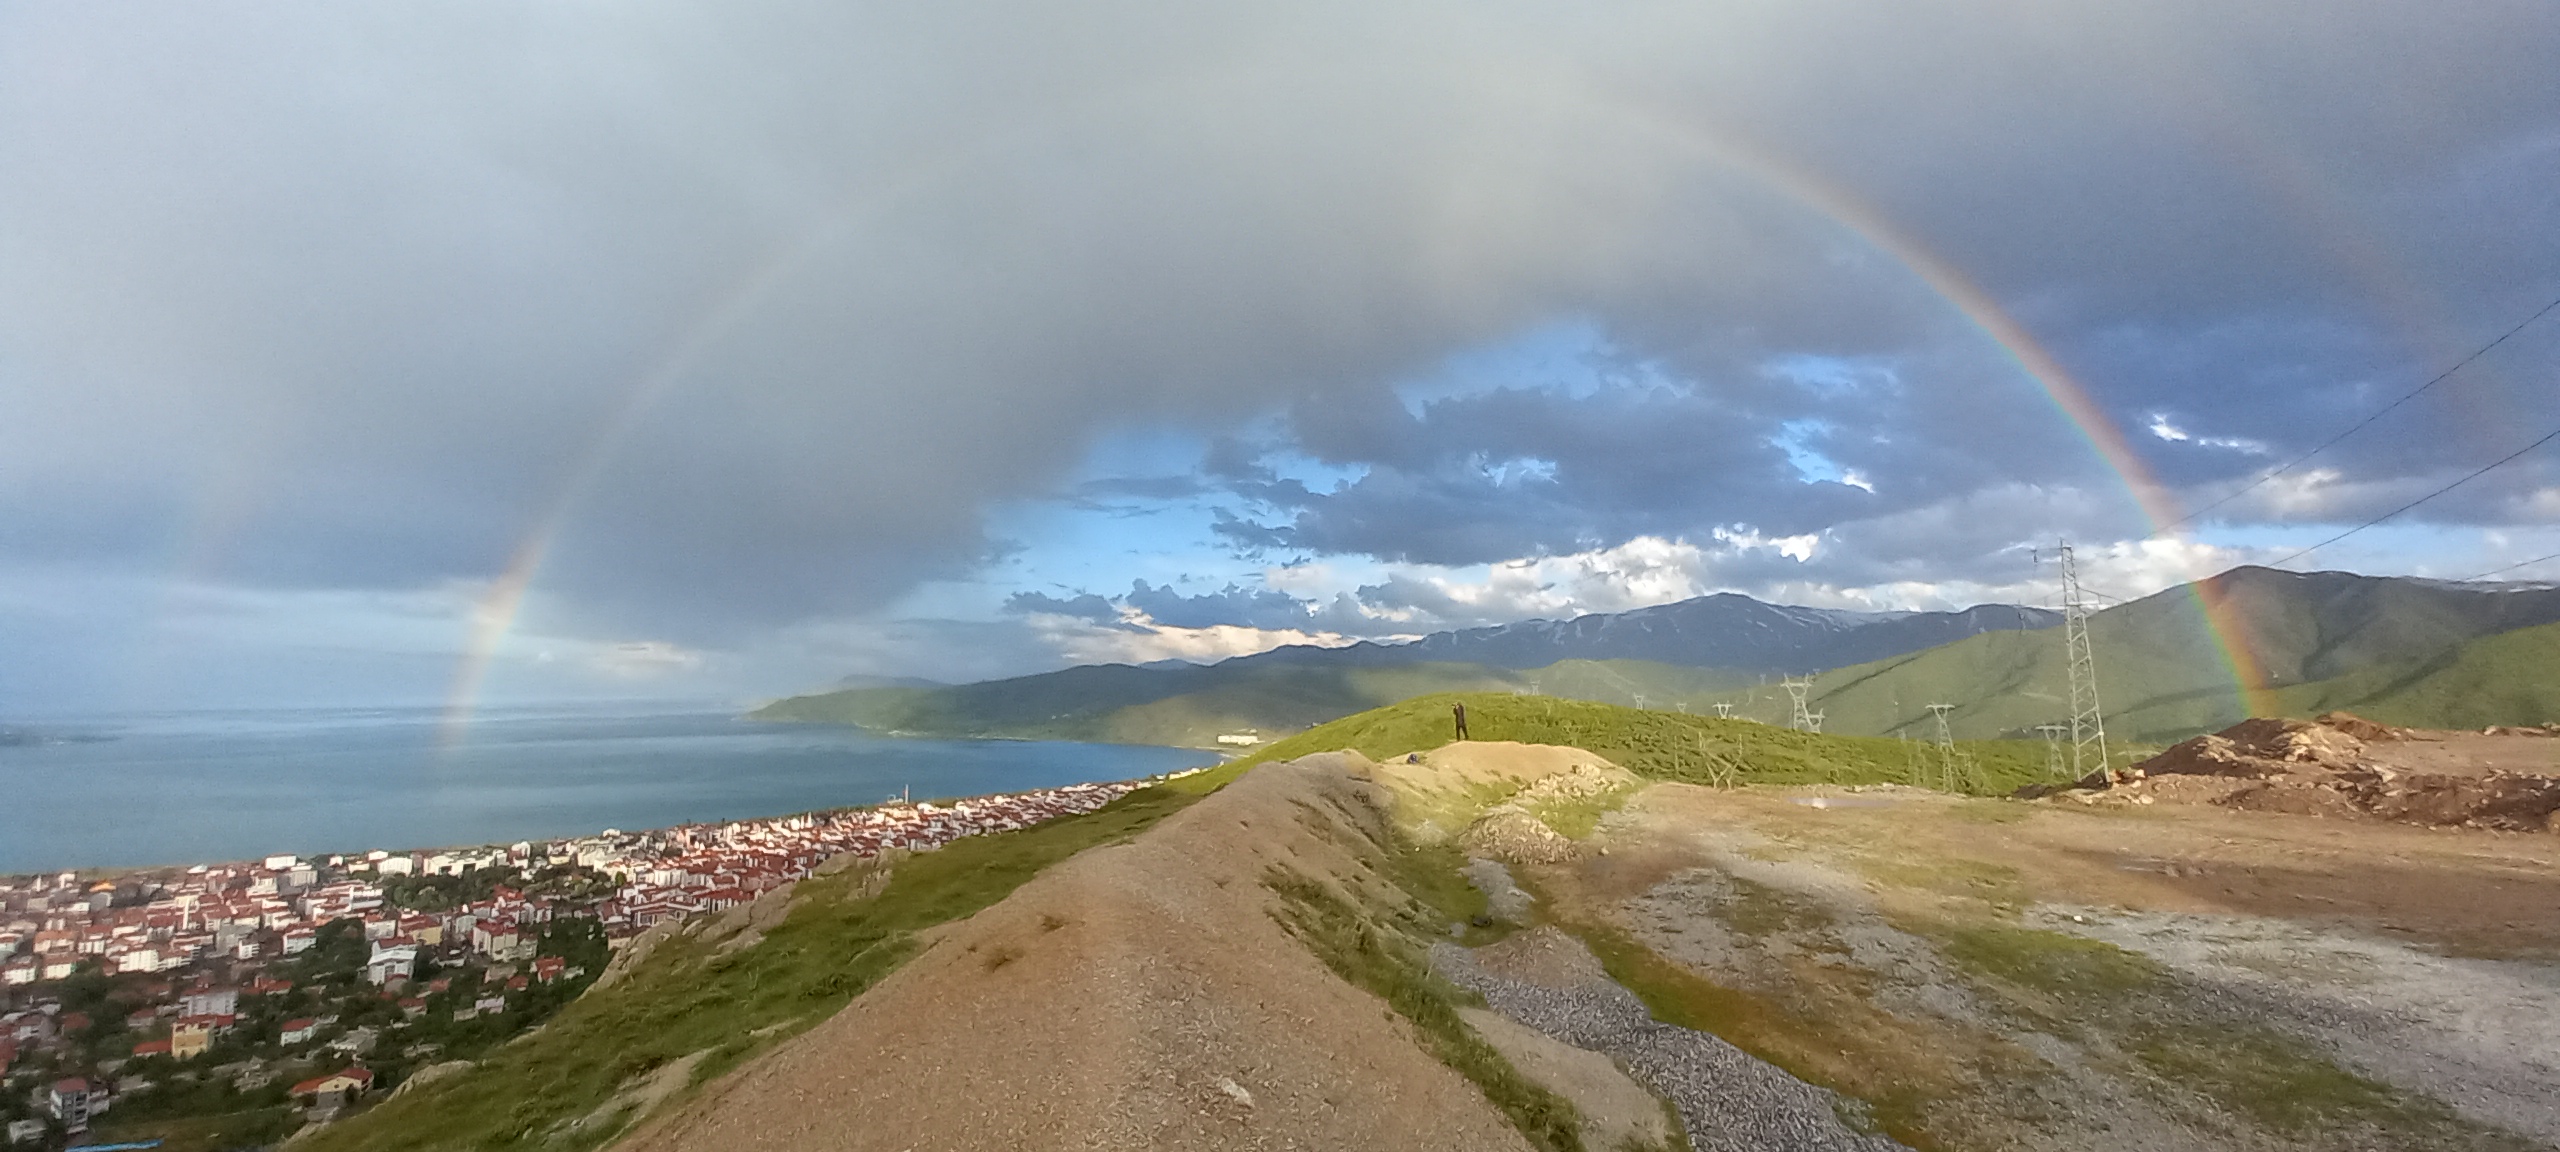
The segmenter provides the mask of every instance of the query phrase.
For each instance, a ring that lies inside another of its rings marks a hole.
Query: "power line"
[[[2526,319],[2418,387],[2365,417],[2357,423],[2283,465],[2258,477],[2247,485],[2160,528],[2161,533],[2183,526],[2279,477],[2373,423],[2382,417],[2452,376],[2463,368],[2560,307],[2560,298],[2556,298]]]
[[[2438,489],[2332,537],[2273,562],[2270,566],[2279,567],[2404,513],[2560,438],[2560,428],[2556,428],[2535,441]]]
[[[2560,558],[2560,552],[2547,555],[2519,562],[2478,574],[2461,578],[2454,582],[2466,582],[2484,579],[2517,569],[2527,567]]]

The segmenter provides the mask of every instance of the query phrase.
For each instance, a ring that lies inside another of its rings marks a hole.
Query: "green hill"
[[[2283,715],[2307,716],[2330,710],[2347,710],[2386,723],[2424,727],[2473,728],[2491,725],[2527,725],[2560,722],[2560,624],[2531,627],[2472,640],[2424,660],[2371,668],[2279,692]]]
[[[1104,665],[954,687],[864,687],[780,700],[751,714],[758,719],[852,724],[886,734],[939,737],[1055,739],[1213,747],[1220,733],[1255,732],[1268,737],[1295,732],[1353,713],[1428,693],[1453,691],[1528,692],[1667,708],[1702,703],[1751,679],[1743,674],[1627,660],[1569,660],[1525,672],[1457,662],[1366,667],[1239,663],[1161,668]]]
[[[1923,745],[1898,739],[1807,733],[1757,722],[1546,697],[1490,693],[1440,693],[1338,719],[1261,749],[1229,769],[1325,751],[1352,749],[1378,760],[1439,747],[1452,739],[1452,704],[1466,705],[1471,739],[1564,745],[1586,749],[1646,778],[1704,784],[1826,784],[1933,783],[1934,768]],[[2004,795],[2025,784],[2048,780],[2041,740],[1958,741],[1955,749],[1973,765],[1960,790],[1980,795]]]
[[[2521,654],[2534,646],[2492,647],[2463,667],[2500,668],[2513,680],[2497,695],[2465,695],[2450,687],[2416,690],[2416,680],[2441,664],[2449,670],[2471,642],[2560,620],[2560,589],[2490,589],[2338,573],[2295,574],[2260,568],[2242,568],[2094,614],[2089,625],[2110,735],[2142,741],[2166,741],[2228,725],[2248,715],[2223,652],[2207,630],[2199,599],[2213,600],[2265,675],[2259,709],[2305,715],[2332,707],[2397,709],[2401,722],[2438,726],[2527,722],[2547,712],[2513,711],[2507,704],[2550,696],[2560,677]],[[1823,713],[1827,732],[1924,736],[1932,731],[1926,704],[1955,704],[1949,723],[1959,737],[2031,736],[2037,725],[2065,720],[2067,691],[2060,629],[1988,633],[1914,654],[1823,673],[1815,678],[1809,706]],[[1761,688],[1722,697],[1741,715],[1783,722],[1789,705],[1778,689]]]

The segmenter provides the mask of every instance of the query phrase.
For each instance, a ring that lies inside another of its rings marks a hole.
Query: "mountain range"
[[[905,735],[1068,739],[1211,746],[1221,734],[1286,735],[1332,719],[1432,691],[1510,691],[1702,712],[1721,704],[1736,715],[1783,725],[1791,716],[1778,676],[1815,673],[1809,704],[1832,733],[1932,737],[1928,703],[1955,704],[1949,723],[1957,738],[2028,737],[2067,714],[2059,613],[2029,606],[1983,605],[1957,612],[1865,613],[1768,604],[1736,594],[1718,594],[1633,611],[1439,633],[1411,643],[1286,648],[1209,665],[1097,665],[962,686],[875,684],[780,700],[754,713],[762,719],[847,723]],[[2466,726],[2560,720],[2560,682],[2545,655],[2560,655],[2559,588],[2240,568],[2092,614],[2090,628],[2111,735],[2151,743],[2222,727],[2255,711],[2297,714],[2346,707],[2398,724]],[[2244,699],[2230,653],[2240,652],[2253,691]]]

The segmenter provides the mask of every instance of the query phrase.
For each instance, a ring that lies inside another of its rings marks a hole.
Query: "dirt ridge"
[[[1379,999],[1340,980],[1284,930],[1262,877],[1277,866],[1346,892],[1385,883],[1372,878],[1386,839],[1383,791],[1362,779],[1367,761],[1334,753],[1263,766],[1127,843],[1096,848],[1050,868],[998,903],[939,933],[925,952],[822,1024],[704,1088],[695,1099],[647,1124],[619,1147],[645,1152],[685,1149],[958,1149],[1297,1148],[1526,1149],[1529,1144],[1472,1084],[1415,1045],[1409,1026]]]

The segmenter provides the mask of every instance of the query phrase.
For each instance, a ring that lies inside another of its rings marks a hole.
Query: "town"
[[[0,1109],[8,1146],[38,1150],[165,1137],[216,1149],[278,1143],[306,1123],[325,1122],[437,1063],[464,1060],[537,1024],[600,976],[615,947],[653,926],[741,905],[840,856],[931,850],[959,837],[1012,830],[1103,807],[1143,782],[1090,783],[947,802],[915,802],[500,846],[299,857],[86,875],[78,872],[0,878]]]

